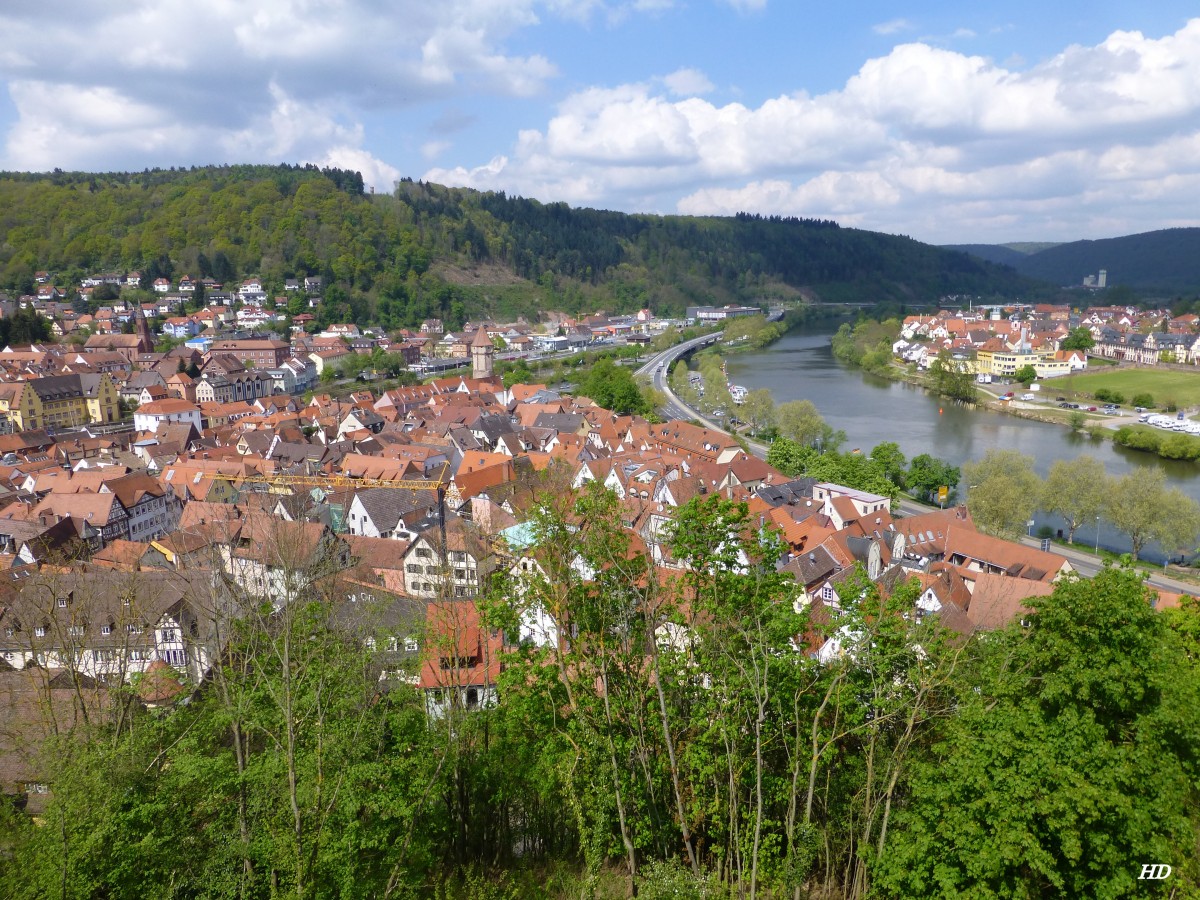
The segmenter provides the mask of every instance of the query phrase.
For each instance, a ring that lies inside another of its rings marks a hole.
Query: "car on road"
[[[1098,408],[1095,406],[1090,406],[1086,408],[1088,412],[1097,412]]]

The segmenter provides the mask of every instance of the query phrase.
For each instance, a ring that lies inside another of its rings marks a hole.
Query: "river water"
[[[1053,461],[1089,454],[1101,461],[1110,475],[1119,476],[1138,466],[1157,465],[1165,470],[1169,482],[1200,502],[1200,467],[1196,463],[1164,460],[1154,455],[1119,447],[1106,440],[1094,440],[1064,427],[946,401],[907,383],[885,380],[840,363],[831,353],[830,338],[840,323],[825,321],[796,328],[763,351],[728,356],[730,381],[752,389],[769,388],[777,403],[798,399],[810,399],[830,426],[844,431],[848,439],[842,449],[861,448],[864,454],[881,441],[895,441],[909,459],[924,452],[958,465],[979,459],[991,449],[1016,449],[1033,457],[1037,471],[1044,477]],[[1116,551],[1130,548],[1123,536],[1101,523],[1099,545]],[[1096,541],[1095,525],[1084,525],[1076,531],[1076,543],[1086,546]],[[1064,527],[1060,518],[1038,514],[1035,526]],[[1053,394],[1052,380],[1044,388]],[[1142,554],[1153,560],[1154,552]]]

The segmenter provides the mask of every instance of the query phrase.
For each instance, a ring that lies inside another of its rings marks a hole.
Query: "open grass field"
[[[1200,407],[1200,370],[1193,372],[1174,370],[1146,368],[1113,368],[1050,379],[1043,383],[1042,392],[1054,395],[1076,394],[1090,398],[1096,390],[1103,389],[1120,392],[1128,403],[1135,394],[1146,393],[1153,395],[1156,406],[1161,407],[1172,401],[1181,408]]]

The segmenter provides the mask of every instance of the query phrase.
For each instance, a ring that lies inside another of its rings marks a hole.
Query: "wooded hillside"
[[[453,325],[470,315],[531,315],[544,308],[629,310],[648,305],[660,312],[680,312],[690,303],[757,302],[811,296],[823,300],[928,302],[950,292],[1017,297],[1035,288],[1033,283],[1004,268],[904,238],[845,228],[828,221],[742,215],[732,218],[661,217],[585,209],[403,180],[392,195],[365,195],[359,173],[286,166],[217,167],[124,174],[0,174],[0,288],[27,293],[37,270],[51,271],[61,285],[98,271],[144,269],[153,265],[167,275],[211,276],[227,282],[250,275],[260,276],[276,291],[286,278],[322,275],[332,288],[327,300],[352,318],[398,328],[437,315]]]
[[[1086,275],[1096,275],[1100,269],[1106,269],[1108,287],[1125,286],[1141,291],[1157,291],[1175,294],[1200,292],[1200,228],[1174,228],[1101,240],[1085,240],[1055,245],[1034,253],[1024,253],[1002,245],[964,245],[948,248],[968,253],[980,259],[1010,265],[1023,275],[1061,285],[1078,285]]]

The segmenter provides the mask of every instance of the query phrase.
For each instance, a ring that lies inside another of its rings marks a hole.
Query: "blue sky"
[[[0,8],[0,168],[118,170],[228,162],[312,162],[356,168],[380,191],[402,176],[629,212],[728,215],[740,210],[823,218],[936,243],[1098,238],[1200,222],[1200,17],[1182,3],[1027,2],[814,4],[777,0],[127,0],[10,0]]]

